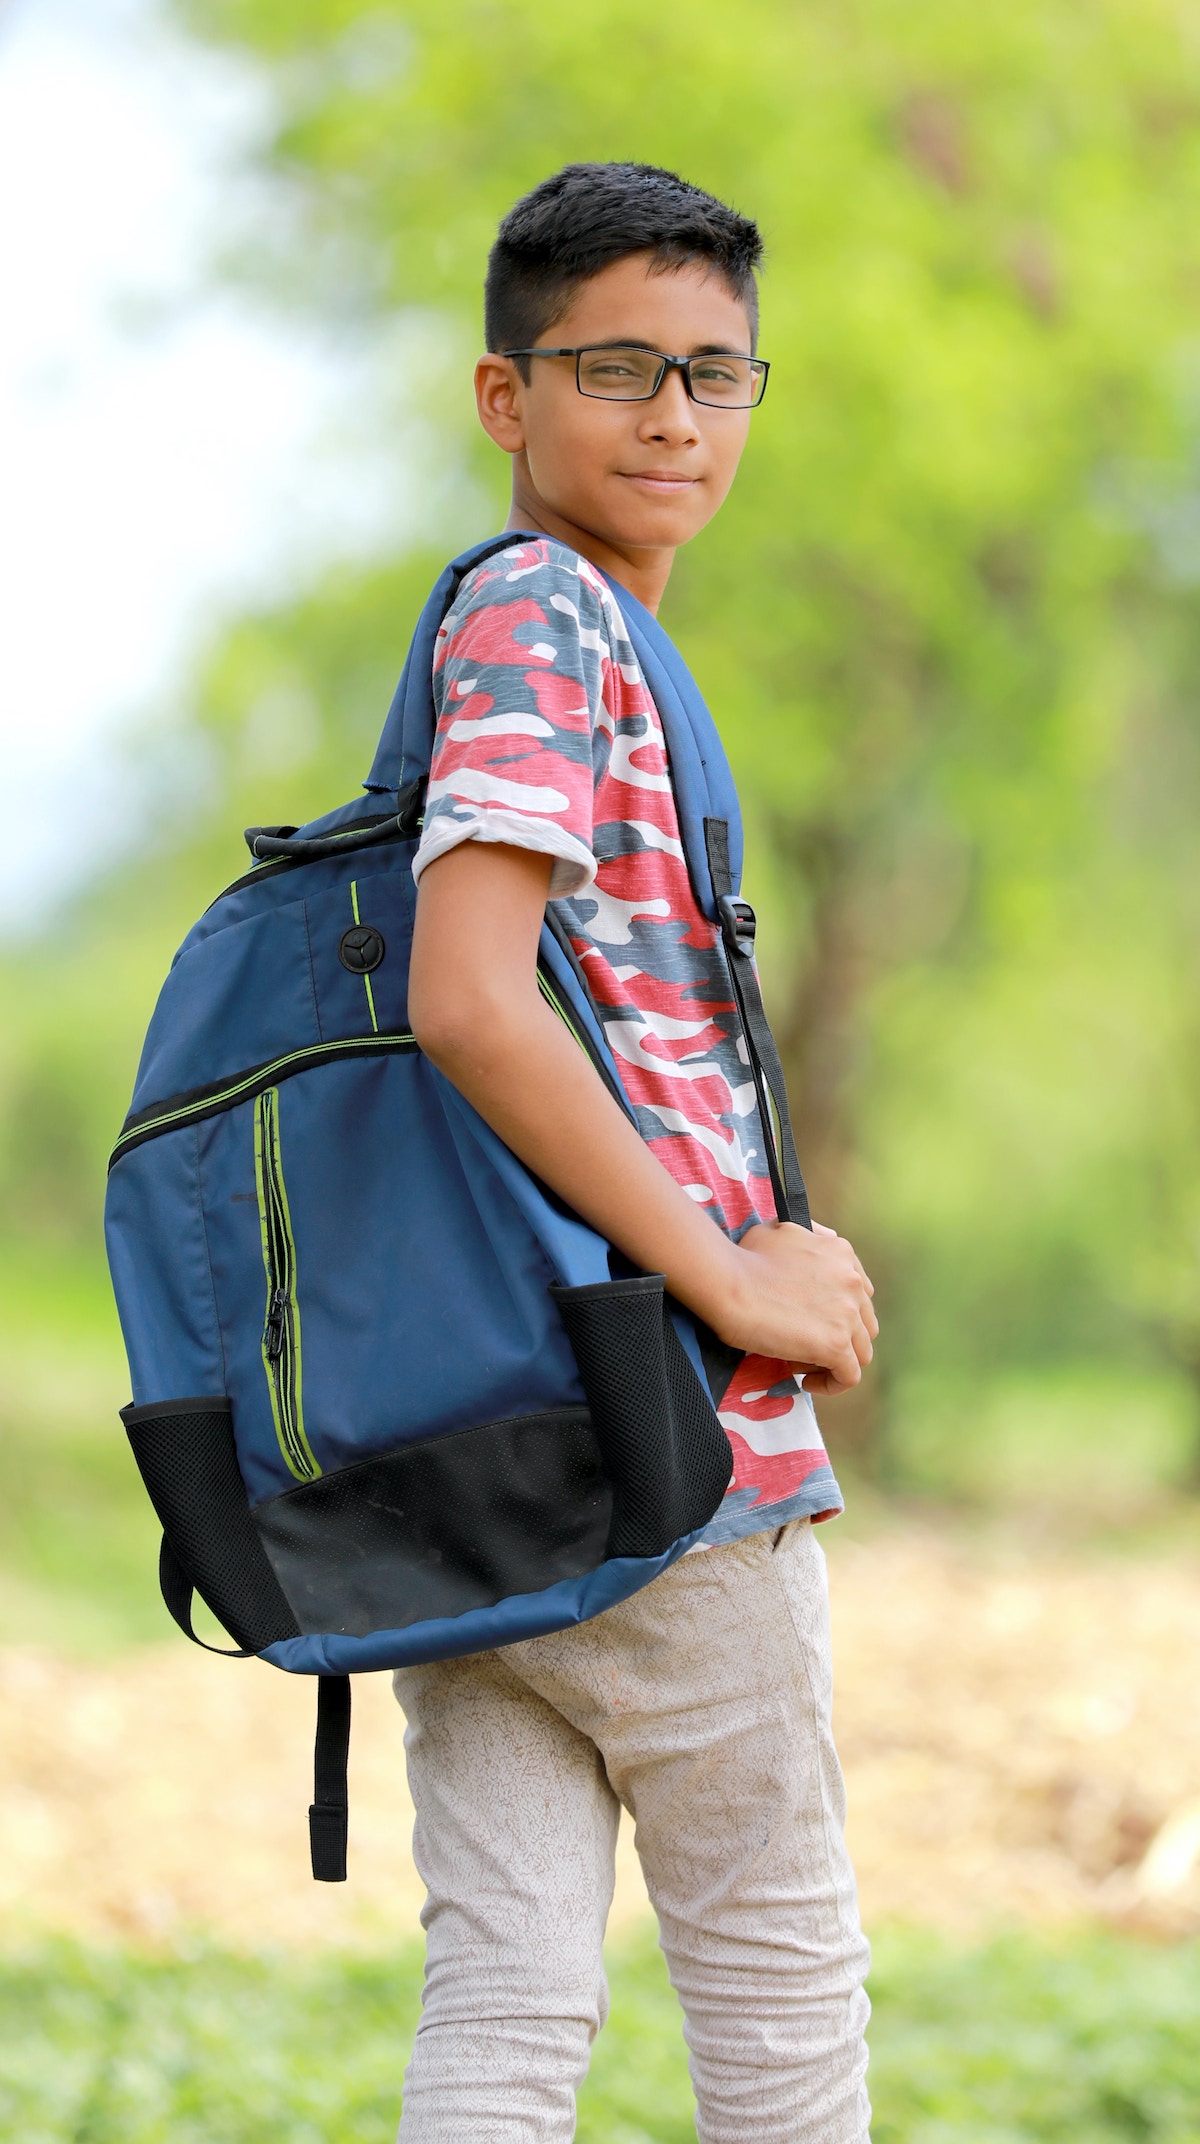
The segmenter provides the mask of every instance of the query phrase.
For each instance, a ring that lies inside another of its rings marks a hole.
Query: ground
[[[836,1653],[838,1735],[847,1777],[851,1835],[868,1929],[904,1921],[973,1941],[1007,1925],[1100,1922],[1161,1938],[1200,1931],[1200,1561],[1184,1541],[1067,1548],[1031,1541],[1016,1530],[976,1532],[895,1518],[857,1535],[828,1528]],[[357,1678],[352,1752],[350,1881],[343,1887],[314,1886],[306,1868],[313,1703],[312,1686],[255,1662],[220,1661],[170,1636],[161,1643],[89,1661],[27,1646],[0,1650],[0,1934],[9,1946],[49,1931],[151,1947],[200,1934],[230,1948],[346,1946],[373,1949],[417,1936],[421,1887],[411,1862],[400,1718],[385,1676]],[[623,1831],[614,1926],[619,1932],[648,1911],[628,1827]]]

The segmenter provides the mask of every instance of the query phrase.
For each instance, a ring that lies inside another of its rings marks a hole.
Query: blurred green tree
[[[738,486],[720,521],[680,560],[663,616],[691,659],[726,734],[756,839],[752,892],[766,911],[765,963],[817,1209],[853,1234],[878,1278],[886,1331],[877,1375],[830,1423],[835,1442],[890,1478],[967,1492],[998,1487],[1009,1455],[1024,1487],[1045,1479],[1057,1438],[1070,1480],[1185,1467],[1200,1418],[1200,1142],[1195,1097],[1200,916],[1199,627],[1200,39],[1183,0],[1016,0],[1003,10],[964,10],[951,0],[696,1],[683,15],[610,0],[580,12],[527,1],[175,0],[190,31],[252,59],[270,84],[275,122],[260,155],[282,213],[222,266],[281,304],[390,341],[398,425],[419,426],[429,481],[422,545],[394,567],[340,572],[301,602],[233,629],[200,680],[195,725],[208,741],[208,801],[163,856],[128,872],[96,927],[110,945],[139,885],[158,884],[153,938],[182,923],[232,824],[319,809],[360,776],[420,591],[448,546],[498,522],[506,474],[475,430],[469,387],[484,259],[497,219],[518,194],[564,160],[623,157],[668,164],[759,217],[769,244],[761,345],[775,369]]]

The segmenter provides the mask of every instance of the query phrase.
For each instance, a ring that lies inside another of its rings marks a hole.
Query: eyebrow
[[[636,349],[659,355],[666,354],[658,351],[657,347],[636,336],[626,335],[604,338],[581,347],[602,349],[623,348]],[[692,357],[711,355],[750,356],[748,352],[735,350],[726,344],[707,343],[694,346],[685,355]]]

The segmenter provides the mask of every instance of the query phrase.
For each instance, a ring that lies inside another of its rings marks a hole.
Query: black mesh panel
[[[257,1507],[254,1516],[271,1561],[305,1631],[360,1635],[461,1613],[584,1574],[604,1561],[612,1498],[585,1407],[483,1425],[429,1439],[324,1475]]]
[[[121,1416],[147,1490],[176,1558],[194,1587],[238,1644],[254,1651],[300,1631],[269,1562],[254,1524],[236,1456],[229,1401],[198,1398],[123,1409]]]
[[[732,1451],[711,1402],[673,1326],[667,1308],[662,1276],[638,1276],[595,1285],[551,1290],[566,1325],[583,1382],[599,1447],[613,1487],[613,1516],[608,1555],[658,1555],[684,1535],[705,1524],[719,1506],[732,1472]]]

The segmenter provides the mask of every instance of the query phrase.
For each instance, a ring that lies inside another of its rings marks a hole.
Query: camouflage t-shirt
[[[585,973],[644,1141],[677,1182],[734,1240],[774,1210],[756,1098],[719,932],[701,913],[689,882],[662,725],[612,592],[597,571],[567,547],[545,540],[518,542],[467,575],[441,629],[432,682],[438,719],[424,825],[413,874],[465,839],[486,840],[552,855],[551,893]],[[808,1397],[781,1361],[746,1355],[718,1407],[735,1459],[729,1491],[702,1538],[710,1545],[802,1517],[827,1518],[843,1507]]]

